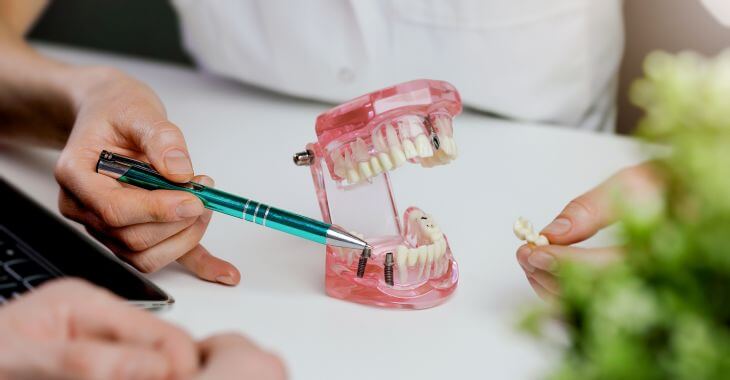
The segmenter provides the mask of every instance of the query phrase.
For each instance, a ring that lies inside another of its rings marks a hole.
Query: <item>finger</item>
[[[186,229],[194,224],[198,218],[189,218],[181,221],[166,223],[146,223],[118,228],[105,228],[100,231],[119,242],[127,249],[133,252],[140,252],[149,249]]]
[[[112,125],[126,137],[146,155],[152,165],[165,177],[176,182],[189,182],[193,176],[193,169],[185,139],[180,129],[168,120],[161,106],[145,103],[137,103],[128,107],[111,120]]]
[[[202,216],[198,218],[194,224],[175,235],[143,252],[129,252],[123,253],[126,260],[143,273],[151,273],[158,270],[181,257],[182,255],[196,247],[204,234],[210,220],[211,215],[211,211],[206,211]]]
[[[622,256],[622,252],[620,248],[616,247],[592,248],[584,248],[569,246],[550,245],[531,248],[527,260],[530,265],[537,269],[554,273],[558,270],[560,261],[569,261],[586,263],[599,266],[603,266],[616,261]]]
[[[94,172],[88,168],[77,168],[66,161],[60,161],[57,177],[66,194],[71,194],[82,205],[84,209],[93,213],[105,224],[112,227],[122,227],[135,224],[154,222],[173,222],[201,215],[204,210],[202,202],[192,194],[182,191],[158,190],[151,191],[137,188],[129,188],[121,186],[116,180]],[[69,203],[59,204],[65,214],[69,211],[65,207],[71,208]]]
[[[181,329],[159,319],[147,312],[133,307],[109,292],[78,280],[63,280],[51,282],[42,286],[35,292],[36,300],[43,300],[45,310],[51,315],[56,315],[63,319],[59,328],[71,337],[79,339],[102,339],[110,341],[153,350],[167,359],[171,373],[181,378],[195,371],[198,365],[196,347],[191,337]]]
[[[615,221],[617,217],[616,202],[618,198],[627,202],[657,196],[659,191],[659,181],[648,164],[644,164],[623,170],[593,189],[571,201],[552,222],[541,231],[554,244],[567,245],[582,241],[592,236],[601,229]]]
[[[541,287],[550,293],[554,295],[560,295],[560,288],[559,283],[554,274],[542,270],[536,269],[534,272],[529,274],[529,277],[536,281]]]
[[[46,371],[51,378],[95,379],[166,379],[170,377],[170,365],[168,358],[156,352],[153,348],[149,348],[98,341],[74,341],[67,344],[54,348],[51,353],[46,354],[56,359]]]
[[[262,350],[249,340],[237,334],[224,334],[207,338],[199,344],[200,350],[203,355],[203,368],[197,380],[210,379],[222,380],[229,379],[250,379],[273,380],[282,380],[287,378],[284,364],[278,357]]]
[[[531,248],[527,243],[518,249],[516,254],[518,262],[523,269],[526,273],[530,273],[534,272],[535,268],[529,263],[528,259],[531,252]]]
[[[226,261],[211,255],[202,245],[199,244],[177,260],[181,264],[202,279],[227,285],[237,285],[240,281],[241,274],[234,265]]]
[[[528,281],[531,286],[537,295],[542,299],[546,301],[552,301],[555,297],[554,295],[545,289],[535,280],[529,276],[527,276]]]

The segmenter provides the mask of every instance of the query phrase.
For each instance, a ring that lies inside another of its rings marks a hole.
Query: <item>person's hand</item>
[[[180,379],[189,378],[198,372],[199,355],[197,345],[187,333],[157,318],[152,314],[129,305],[106,291],[77,280],[60,280],[43,285],[38,290],[0,307],[0,379]]]
[[[199,343],[199,349],[202,356],[201,369],[195,380],[238,380],[245,379],[268,380],[282,380],[287,378],[285,368],[281,360],[276,356],[263,351],[250,341],[238,334],[222,334],[207,338]]]
[[[149,162],[166,178],[178,182],[193,180],[208,185],[214,184],[211,178],[203,176],[193,177],[193,169],[184,137],[180,130],[167,119],[165,109],[155,94],[145,85],[115,70],[106,68],[78,68],[69,78],[76,119],[72,132],[57,164],[55,174],[60,187],[59,208],[63,215],[85,225],[88,231],[121,258],[143,272],[153,272],[176,260],[203,279],[233,285],[240,281],[240,273],[233,265],[213,256],[199,243],[211,218],[211,211],[205,209],[198,198],[186,192],[158,190],[150,191],[123,185],[115,180],[94,171],[101,150],[107,150]]]
[[[262,350],[244,337],[234,334],[217,335],[197,343],[184,331],[157,318],[151,313],[134,307],[108,292],[79,280],[63,279],[45,284],[32,293],[28,293],[0,308],[0,379],[74,379],[78,380],[151,379],[238,379],[286,379],[284,364],[275,356]]]
[[[568,204],[552,222],[540,232],[549,238],[551,245],[541,246],[523,245],[517,251],[517,259],[534,291],[543,299],[550,299],[560,294],[559,284],[555,276],[561,261],[566,260],[581,261],[597,265],[604,265],[621,257],[621,247],[587,248],[574,247],[570,245],[581,242],[593,236],[600,230],[616,221],[617,217],[616,200],[619,195],[623,201],[639,205],[657,196],[661,190],[660,181],[647,163],[622,170],[595,188],[569,202]]]

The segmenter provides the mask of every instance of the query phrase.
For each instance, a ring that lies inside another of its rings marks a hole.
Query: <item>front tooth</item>
[[[402,140],[403,149],[405,156],[406,159],[411,159],[418,156],[418,153],[416,148],[414,144],[411,140],[406,138]]]
[[[400,147],[392,146],[391,145],[390,154],[393,162],[393,166],[397,168],[407,161],[404,153],[401,149]]]
[[[385,171],[389,171],[393,169],[393,164],[391,160],[389,154],[385,153],[382,152],[378,154],[378,159],[382,166],[382,167]]]
[[[355,168],[353,159],[349,150],[346,150],[345,152],[344,161],[347,169],[347,179],[350,184],[354,184],[360,181],[360,176]]]
[[[397,133],[395,129],[392,125],[387,125],[386,130],[386,137],[388,145],[391,149],[394,147],[400,147],[400,141],[398,137]]]
[[[358,165],[359,170],[363,177],[368,178],[372,177],[373,176],[373,172],[369,163],[370,162],[364,161],[366,162],[359,162]]]
[[[382,173],[383,169],[380,163],[377,158],[378,157],[372,156],[369,160],[371,168],[372,168],[373,175],[376,176],[381,173]]]
[[[419,134],[415,139],[415,143],[418,154],[421,157],[430,157],[434,155],[433,149],[430,141],[428,137],[424,134]]]
[[[407,265],[408,253],[408,248],[402,245],[398,245],[396,248],[396,263],[399,274],[399,283],[402,285],[407,282],[408,270]]]

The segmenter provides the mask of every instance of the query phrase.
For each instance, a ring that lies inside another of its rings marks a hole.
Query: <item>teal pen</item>
[[[121,182],[149,190],[161,189],[186,191],[198,197],[203,203],[206,208],[252,222],[322,244],[362,250],[364,255],[369,256],[371,247],[366,242],[342,229],[333,225],[231,194],[193,182],[183,183],[177,183],[167,180],[149,164],[121,155],[106,151],[102,151],[96,168],[97,172],[114,178]]]

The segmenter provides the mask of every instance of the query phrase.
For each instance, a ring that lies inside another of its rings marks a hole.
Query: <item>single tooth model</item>
[[[525,241],[536,246],[543,246],[551,244],[545,235],[538,234],[534,231],[533,226],[528,220],[520,216],[515,222],[513,226],[513,231],[516,237],[521,240]]]
[[[318,116],[315,128],[317,142],[306,145],[307,152],[311,152],[311,159],[294,161],[310,167],[322,218],[330,223],[351,226],[359,231],[370,245],[366,250],[326,247],[325,290],[331,297],[382,307],[413,309],[429,308],[445,302],[456,288],[459,276],[458,267],[447,238],[432,216],[415,207],[409,207],[402,213],[397,209],[391,179],[394,170],[407,163],[428,167],[446,164],[454,159],[452,119],[462,111],[458,92],[449,83],[427,80],[408,82],[368,94],[336,107]]]

